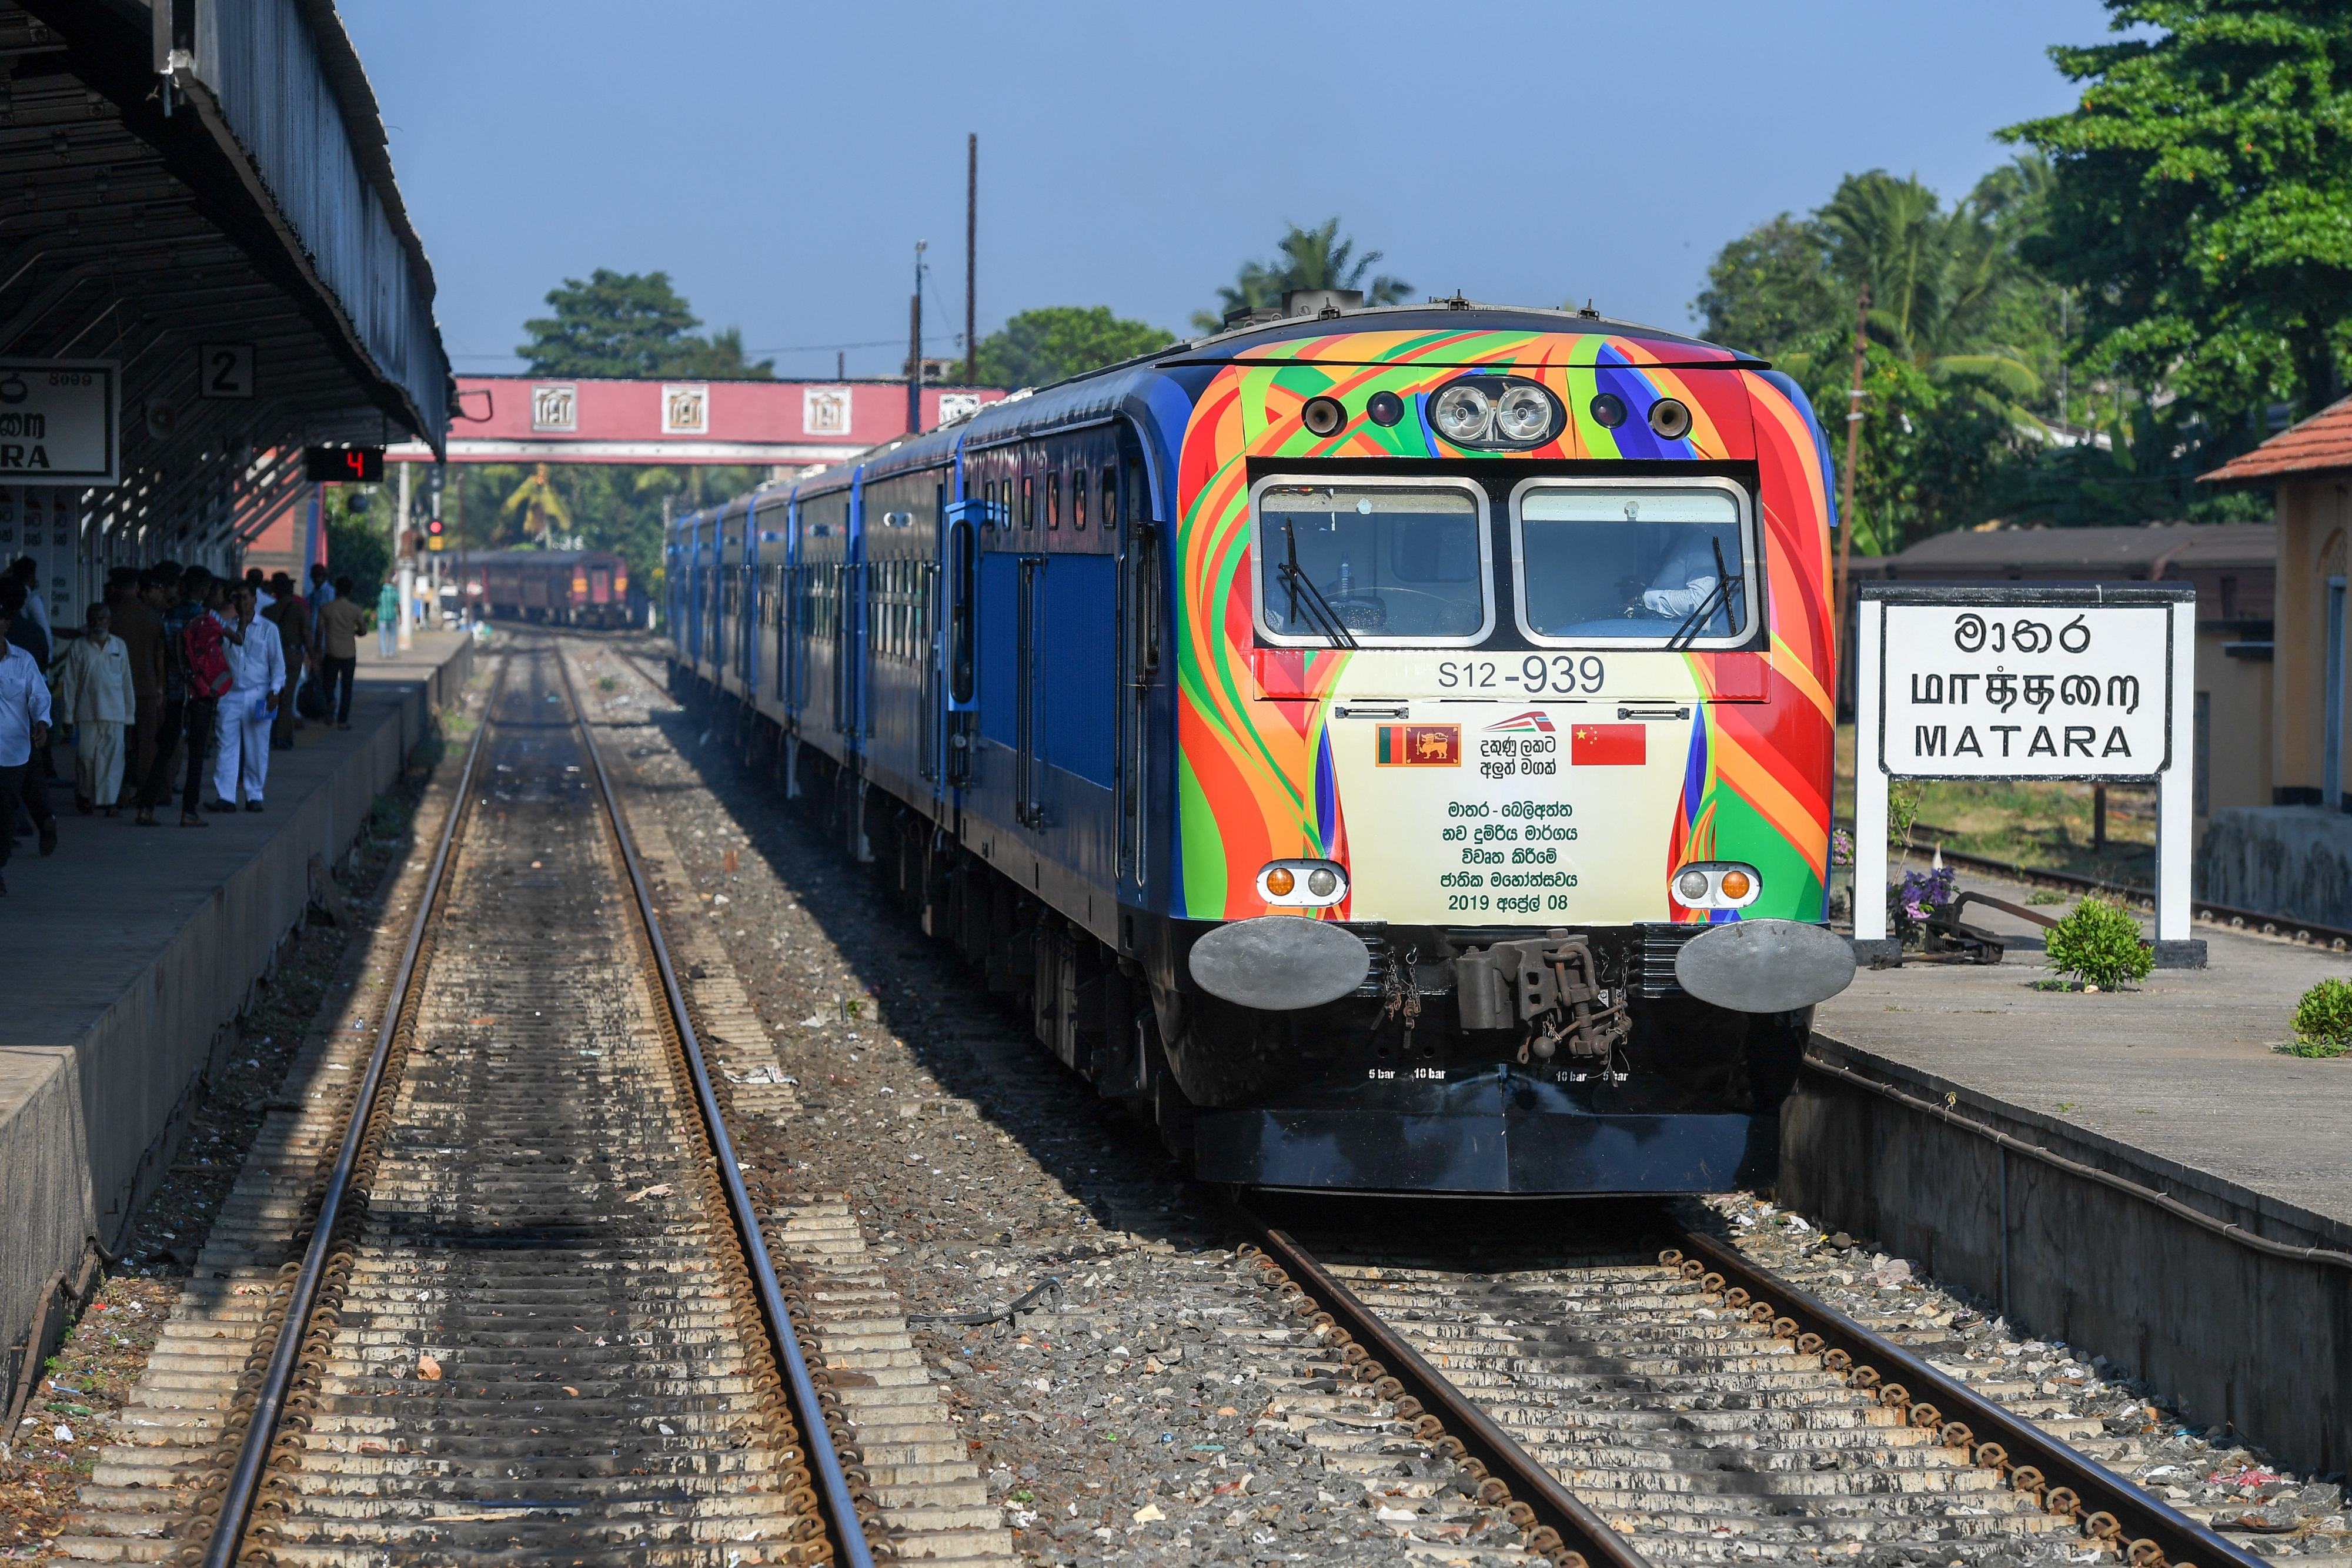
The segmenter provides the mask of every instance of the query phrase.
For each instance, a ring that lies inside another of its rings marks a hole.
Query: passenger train
[[[1836,680],[1826,563],[1834,519],[1826,443],[1801,391],[1762,361],[1677,335],[1580,313],[1447,302],[1380,308],[1329,292],[1239,318],[1218,334],[1007,400],[835,467],[677,520],[665,541],[672,678],[827,817],[989,988],[1018,997],[1042,1040],[1105,1094],[1138,1103],[1203,1181],[1248,1186],[1503,1194],[1707,1191],[1767,1180],[1814,1005],[1851,980],[1851,948],[1825,926]]]
[[[522,550],[453,553],[454,575],[468,608],[483,616],[598,627],[612,627],[633,623],[627,570],[625,559],[609,550]]]

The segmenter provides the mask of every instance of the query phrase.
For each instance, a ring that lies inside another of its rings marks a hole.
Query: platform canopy
[[[44,495],[34,473],[1,471],[0,520],[1,553],[58,549],[72,517],[78,584],[107,561],[227,556],[304,492],[299,449],[306,444],[443,442],[452,381],[433,314],[434,276],[394,182],[380,111],[349,37],[326,0],[0,0],[0,373],[14,361],[100,361],[119,367],[119,479]]]
[[[758,380],[669,381],[520,376],[460,376],[446,457],[451,463],[562,463],[663,465],[732,465],[803,467],[829,464],[908,434],[908,383],[903,381],[808,382]],[[952,386],[921,388],[922,428],[929,429],[1008,394],[1001,389]],[[432,462],[437,455],[421,441],[392,448],[392,461]]]

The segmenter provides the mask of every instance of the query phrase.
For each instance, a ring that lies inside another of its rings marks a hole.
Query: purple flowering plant
[[[1925,925],[1937,910],[1950,905],[1957,896],[1957,873],[1948,866],[1926,873],[1906,870],[1900,883],[1888,888],[1888,917],[1897,937],[1907,946],[1915,945],[1923,938]]]

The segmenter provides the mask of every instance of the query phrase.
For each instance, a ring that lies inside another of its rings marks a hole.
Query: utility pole
[[[922,280],[927,241],[918,240],[915,248],[915,287],[910,301],[910,347],[908,371],[908,405],[907,426],[909,434],[921,431],[920,397],[922,383],[922,331],[921,310]]]
[[[395,647],[402,652],[413,647],[411,618],[415,591],[415,557],[405,548],[411,508],[412,463],[404,462],[399,465],[397,507],[392,528],[398,606]]]
[[[967,386],[976,384],[976,203],[977,183],[977,136],[975,132],[968,135],[966,314],[964,382]]]
[[[1849,612],[1847,595],[1852,542],[1855,524],[1854,496],[1864,398],[1863,382],[1866,364],[1866,324],[1871,293],[1865,283],[1858,298],[1850,406],[1846,418],[1846,455],[1843,483],[1840,538],[1835,580],[1834,601],[1838,619],[1837,642],[1843,645]]]

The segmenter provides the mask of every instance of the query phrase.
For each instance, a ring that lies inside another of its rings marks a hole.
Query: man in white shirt
[[[34,748],[47,741],[50,707],[47,683],[31,655],[5,641],[14,612],[7,597],[0,597],[0,809],[8,815],[0,821],[0,868],[5,868],[13,846],[13,818]],[[41,854],[53,852],[58,836],[53,816],[39,822]],[[0,876],[0,896],[6,894],[5,876]]]
[[[83,634],[71,644],[62,661],[57,704],[59,717],[75,725],[76,808],[83,816],[101,808],[108,818],[117,816],[123,769],[123,733],[137,713],[127,643],[110,633],[110,610],[103,602],[89,605]]]
[[[241,783],[246,811],[261,812],[270,750],[270,729],[286,679],[282,641],[274,623],[257,621],[253,590],[242,582],[234,589],[228,616],[222,618],[224,646],[235,684],[218,704],[213,800],[207,808],[215,811],[235,811]]]

